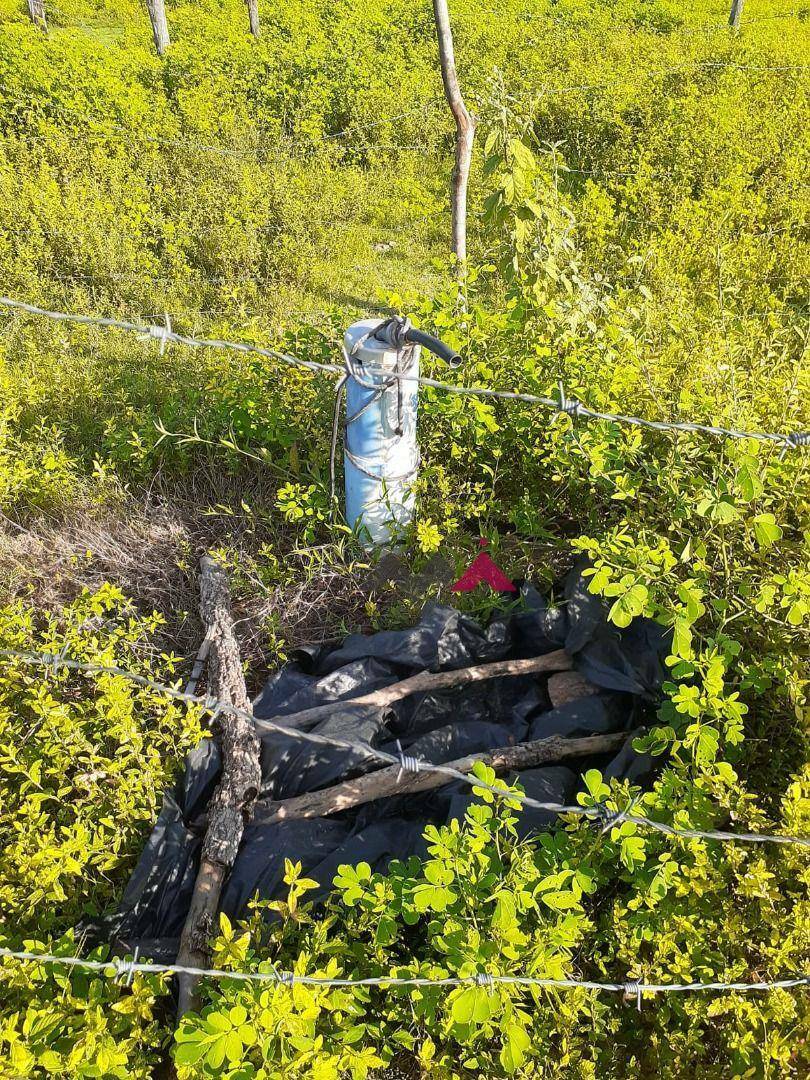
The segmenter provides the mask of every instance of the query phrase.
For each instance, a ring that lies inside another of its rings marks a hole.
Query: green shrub
[[[809,872],[805,853],[670,840],[623,822],[603,836],[581,820],[531,842],[516,839],[517,807],[506,786],[503,799],[480,789],[463,822],[425,829],[429,858],[393,864],[387,874],[373,874],[367,864],[339,867],[333,897],[317,912],[301,899],[314,884],[301,876],[301,864],[287,863],[288,900],[257,905],[252,918],[234,927],[223,915],[213,954],[219,967],[268,973],[275,968],[320,978],[471,978],[477,973],[618,982],[745,981],[753,970],[766,978],[805,968],[810,954]],[[646,1075],[776,1075],[808,1065],[798,1037],[809,1017],[806,997],[778,991],[765,995],[668,995],[644,1000],[641,1017],[620,995],[497,984],[493,987],[331,987],[220,981],[210,984],[202,1013],[185,1017],[175,1036],[174,1056],[180,1076],[263,1077],[303,1076],[360,1078],[399,1059],[414,1058],[430,1076],[565,1076]],[[589,772],[580,802],[605,801],[612,809],[640,796],[643,812],[669,821],[685,780],[677,769],[667,769],[653,791],[645,795],[621,785],[606,786],[597,771]],[[785,827],[805,832],[810,824],[810,772],[789,790],[783,806]],[[680,825],[711,818],[709,789],[698,783],[686,808],[674,814]],[[762,814],[729,783],[720,802],[733,804],[736,819],[766,825]],[[789,919],[790,932],[777,938],[769,930],[773,917]],[[491,769],[475,766],[480,779],[497,784]]]
[[[155,819],[163,793],[185,753],[201,737],[197,716],[114,674],[81,674],[62,667],[54,672],[4,657],[0,682],[0,921],[0,944],[8,948],[75,956],[83,944],[72,929],[82,918],[97,916],[113,906]],[[160,1053],[161,1030],[154,1015],[157,997],[165,992],[162,978],[136,975],[127,989],[104,977],[81,971],[3,961],[0,989],[0,1076],[148,1077]],[[140,616],[115,588],[107,586],[92,594],[83,594],[58,617],[35,616],[23,603],[0,610],[0,649],[66,654],[75,659],[169,679],[177,661],[165,654],[157,666],[148,658],[159,618]],[[92,956],[103,959],[105,950],[95,950]]]

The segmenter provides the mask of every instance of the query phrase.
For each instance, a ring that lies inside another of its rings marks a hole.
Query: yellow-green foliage
[[[266,970],[268,961],[299,975],[363,978],[397,977],[467,978],[479,972],[505,976],[518,971],[542,979],[589,977],[632,982],[745,981],[750,971],[802,969],[810,944],[809,868],[805,853],[732,849],[725,857],[701,840],[675,845],[625,822],[595,843],[593,829],[580,823],[535,845],[515,839],[515,804],[480,791],[462,824],[426,829],[429,859],[393,865],[388,875],[372,874],[369,865],[340,866],[326,911],[315,913],[299,900],[313,884],[301,876],[301,863],[287,865],[288,901],[269,904],[282,918],[268,926],[260,904],[255,917],[234,928],[223,916],[214,956],[224,969]],[[801,1040],[809,1019],[807,996],[778,991],[764,997],[645,996],[641,1015],[619,996],[516,986],[356,990],[299,985],[292,990],[263,984],[225,983],[214,989],[201,1015],[186,1018],[176,1036],[175,1058],[181,1076],[358,1077],[404,1053],[414,1055],[430,1077],[540,1075],[552,1077],[784,1075],[794,1069],[800,1076],[810,1063]],[[780,812],[785,828],[808,829],[810,772],[789,789]],[[615,784],[612,792],[592,770],[580,802],[608,799],[610,807],[626,806],[630,792]],[[657,814],[672,805],[677,776],[668,770],[654,790],[643,797],[644,812]],[[731,795],[738,818],[768,827],[760,811]],[[710,790],[699,784],[693,793],[694,803],[708,808]],[[479,765],[475,773],[490,784],[497,782],[491,770]],[[771,933],[775,919],[783,924],[783,934]]]
[[[184,753],[199,739],[200,728],[187,711],[115,674],[84,675],[63,667],[49,673],[21,661],[3,659],[4,675],[0,693],[0,758],[4,780],[2,873],[0,877],[0,905],[5,925],[16,935],[67,930],[85,913],[102,912],[117,895],[116,881],[133,866],[133,859],[160,806],[162,795]],[[150,663],[141,656],[160,619],[139,616],[116,589],[108,585],[96,593],[83,595],[57,618],[40,619],[22,604],[0,611],[0,648],[60,654],[79,660],[149,675]],[[165,656],[160,664],[162,677],[170,679],[175,661]]]
[[[78,943],[73,930],[80,918],[98,916],[114,903],[160,807],[162,794],[186,752],[198,741],[201,732],[195,716],[114,674],[84,675],[63,668],[48,674],[23,662],[4,659],[0,689],[0,772],[3,776],[0,809],[0,938],[4,946],[74,955]],[[7,970],[2,991],[0,1077],[38,1075],[147,1077],[147,1063],[157,1060],[161,1035],[151,1012],[162,983],[153,977],[137,978],[129,995],[104,978],[71,971],[27,967]],[[0,649],[54,653],[65,650],[72,658],[149,675],[153,669],[145,654],[159,620],[138,615],[115,588],[108,586],[79,598],[57,618],[39,618],[21,604],[0,610]],[[171,657],[162,657],[158,674],[169,679],[175,666]]]
[[[0,277],[3,292],[54,307],[172,324],[185,332],[279,345],[309,359],[335,361],[335,339],[350,318],[382,297],[463,349],[461,371],[427,370],[461,382],[575,397],[600,410],[774,432],[810,429],[807,401],[810,32],[807,8],[747,0],[740,34],[728,32],[726,4],[677,0],[521,0],[452,6],[462,84],[481,121],[471,184],[471,261],[463,298],[446,259],[452,126],[443,107],[429,2],[260,4],[262,40],[250,39],[242,0],[170,5],[171,49],[158,61],[141,5],[68,2],[49,10],[50,33],[35,30],[18,0],[0,2]],[[462,563],[484,530],[510,571],[548,576],[577,551],[592,559],[591,590],[605,597],[617,625],[646,613],[674,630],[667,699],[643,745],[667,764],[642,808],[668,822],[808,831],[807,746],[803,723],[810,596],[806,455],[752,442],[665,435],[425,391],[421,399],[419,510],[414,559],[438,549]],[[466,833],[431,838],[505,860],[510,901],[465,875],[461,891],[435,917],[390,895],[456,887],[417,866],[371,883],[349,867],[324,919],[300,913],[271,931],[223,929],[217,960],[240,965],[269,958],[307,970],[388,971],[407,963],[563,972],[604,979],[774,978],[808,968],[808,860],[802,852],[676,843],[621,827],[600,841],[584,826],[532,848],[514,844],[507,826],[473,818]],[[192,470],[260,470],[278,494],[253,512],[330,559],[327,472],[333,383],[221,350],[159,349],[153,341],[4,315],[0,349],[0,509],[27,518],[161,479],[179,485]],[[501,995],[463,1020],[470,998],[295,991],[221,987],[179,1033],[178,1065],[190,1075],[363,1075],[399,1047],[439,1075],[676,1076],[803,1076],[808,1070],[807,993],[654,998],[637,1011],[588,995]],[[198,733],[179,713],[115,680],[40,676],[11,664],[0,685],[3,868],[0,893],[7,940],[49,943],[118,895],[174,763]],[[106,982],[9,966],[0,1049],[8,1075],[147,1075],[169,1030],[152,1019],[156,983],[136,982],[133,995]],[[67,636],[70,652],[141,663],[135,643],[152,628],[105,593],[47,621],[19,606],[1,615],[0,634],[15,644],[48,647]],[[273,583],[284,565],[284,544],[257,551],[250,573]],[[552,875],[571,908],[560,916],[547,899]],[[78,628],[97,605],[103,625]],[[606,791],[593,774],[583,799]]]

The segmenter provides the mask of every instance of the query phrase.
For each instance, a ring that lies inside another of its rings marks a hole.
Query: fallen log
[[[182,932],[176,963],[180,966],[205,968],[210,958],[209,941],[213,930],[222,886],[227,872],[235,860],[246,822],[250,819],[261,782],[259,755],[260,745],[253,723],[247,716],[222,712],[215,718],[222,760],[221,779],[209,804],[207,829],[203,842],[200,864],[189,910]],[[209,642],[209,691],[219,700],[250,714],[251,708],[242,669],[239,647],[230,610],[230,596],[226,574],[214,560],[206,556],[201,561],[200,586],[200,611]],[[179,979],[178,1020],[186,1013],[198,1007],[197,993],[198,977],[180,974]]]
[[[571,657],[563,650],[556,650],[543,655],[526,659],[505,660],[442,672],[423,672],[402,680],[363,696],[331,702],[277,718],[279,723],[304,730],[309,730],[317,723],[330,717],[338,706],[344,707],[385,708],[397,701],[417,693],[429,693],[456,688],[475,682],[501,677],[568,671],[572,665]],[[258,718],[253,718],[256,727],[272,729],[269,724]]]
[[[404,772],[397,764],[315,792],[308,793],[261,807],[255,819],[263,825],[284,820],[321,817],[382,798],[427,791],[447,784],[450,780],[447,775],[434,771]],[[531,768],[544,764],[611,752],[619,749],[632,734],[625,731],[573,739],[557,736],[499,748],[484,753],[472,754],[444,764],[467,775],[476,762],[482,762],[498,772]]]

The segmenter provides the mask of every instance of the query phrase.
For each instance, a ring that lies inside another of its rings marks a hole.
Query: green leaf
[[[765,488],[757,471],[754,459],[746,459],[737,472],[736,482],[740,494],[744,501],[749,502],[759,497]]]
[[[497,996],[480,987],[471,987],[461,991],[453,1002],[451,1016],[454,1023],[463,1025],[483,1023],[491,1017],[498,1006]]]
[[[375,944],[379,947],[385,947],[390,945],[396,940],[397,934],[397,923],[393,918],[387,915],[382,915],[379,919],[375,932]]]
[[[711,514],[712,518],[721,524],[727,524],[739,518],[739,511],[729,499],[723,498],[714,504]]]
[[[543,893],[540,898],[548,907],[554,910],[564,911],[581,906],[581,898],[571,891],[565,890],[546,893]]]
[[[635,835],[623,837],[621,841],[620,854],[621,861],[631,872],[637,866],[645,861],[645,855],[646,845],[643,837]]]
[[[243,1046],[241,1038],[236,1030],[233,1030],[224,1037],[225,1045],[225,1054],[230,1062],[234,1064],[238,1063],[242,1058],[243,1054]]]
[[[808,605],[804,600],[796,600],[788,609],[786,617],[789,624],[793,626],[798,626],[802,625],[809,610]]]
[[[684,659],[691,659],[693,654],[692,649],[692,643],[693,637],[691,627],[688,621],[681,617],[676,617],[673,626],[673,654]]]
[[[766,549],[781,539],[783,532],[782,528],[776,523],[775,515],[768,513],[764,513],[754,517],[752,520],[755,538],[761,548]]]
[[[195,1064],[202,1058],[206,1051],[207,1044],[202,1042],[194,1041],[179,1043],[174,1050],[174,1058],[178,1065],[191,1065]]]
[[[206,1025],[212,1033],[224,1032],[231,1030],[232,1024],[228,1016],[214,1010],[206,1016],[205,1021]]]
[[[222,1035],[210,1045],[206,1058],[206,1064],[217,1070],[225,1060],[228,1035]]]
[[[608,617],[614,624],[622,628],[627,627],[633,619],[643,613],[649,596],[647,588],[639,582],[629,588],[617,599],[610,609]]]
[[[511,1022],[503,1029],[503,1044],[500,1056],[501,1063],[508,1074],[512,1073],[522,1066],[525,1060],[527,1050],[531,1044],[531,1039],[527,1031],[519,1023]]]
[[[610,794],[610,789],[608,785],[604,783],[601,772],[597,769],[592,768],[586,771],[583,777],[584,782],[588,792],[592,797],[594,801],[600,801],[606,796]]]

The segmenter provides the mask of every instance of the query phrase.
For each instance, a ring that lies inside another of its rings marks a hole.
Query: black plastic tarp
[[[650,620],[638,619],[622,631],[607,622],[601,600],[587,592],[587,581],[574,569],[552,601],[525,583],[516,599],[485,627],[451,607],[429,603],[414,628],[351,636],[336,644],[302,649],[267,682],[253,705],[256,719],[282,718],[313,706],[334,702],[333,713],[313,728],[318,734],[370,744],[391,751],[398,741],[405,753],[436,763],[510,744],[557,734],[572,737],[634,729],[660,691],[668,648],[666,631]],[[284,858],[302,861],[306,875],[318,881],[325,896],[340,863],[364,862],[383,870],[391,859],[424,853],[423,827],[462,816],[472,796],[468,785],[456,781],[424,794],[386,798],[327,818],[263,823],[271,803],[349,779],[380,765],[366,752],[327,747],[263,729],[260,723],[262,786],[256,809],[223,892],[221,907],[231,918],[244,914],[252,897],[273,898],[283,893]],[[216,741],[207,738],[189,755],[182,778],[164,800],[163,807],[116,914],[105,926],[107,935],[158,954],[173,952],[188,910],[204,830],[207,804],[219,778],[220,760]],[[536,656],[562,647],[573,656],[575,668],[601,689],[599,693],[552,709],[542,676],[512,676],[475,683],[450,691],[406,697],[384,712],[353,709],[344,701],[420,672],[454,669],[488,661]],[[578,772],[595,765],[607,775],[642,781],[651,773],[651,760],[634,752],[628,741],[616,757],[577,762],[577,771],[556,765],[524,771],[515,776],[529,795],[546,802],[570,803],[578,787]],[[524,807],[519,826],[524,835],[548,826],[554,814]]]

